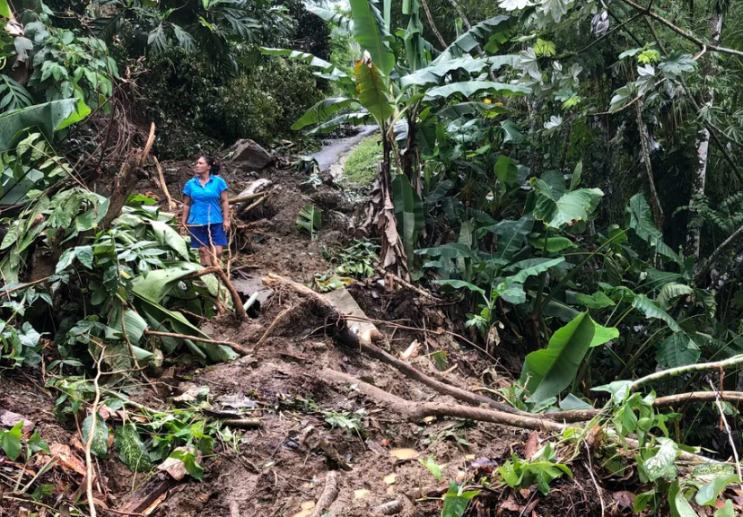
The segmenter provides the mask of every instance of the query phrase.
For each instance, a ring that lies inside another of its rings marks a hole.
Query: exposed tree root
[[[339,337],[345,345],[358,347],[369,355],[391,366],[412,379],[422,383],[440,393],[451,396],[461,401],[477,405],[486,404],[504,412],[513,414],[522,413],[512,407],[489,398],[436,380],[419,371],[407,363],[398,359],[374,345],[371,341],[383,341],[383,335],[375,328],[369,332],[355,332],[346,322],[344,315],[335,305],[319,294],[307,287],[275,274],[271,274],[262,281],[271,287],[286,285],[318,302],[332,313],[335,320],[343,324],[339,326]]]
[[[339,491],[337,480],[338,471],[331,471],[327,473],[325,486],[321,495],[316,505],[308,517],[319,517],[324,514],[324,511],[334,502],[338,495]]]
[[[460,418],[488,422],[522,428],[537,430],[563,431],[567,426],[553,421],[530,416],[517,415],[490,409],[470,407],[457,404],[451,404],[431,402],[411,402],[398,397],[347,374],[329,369],[323,369],[317,376],[329,383],[339,383],[356,385],[361,393],[380,404],[384,405],[390,410],[414,422],[419,422],[429,416]]]

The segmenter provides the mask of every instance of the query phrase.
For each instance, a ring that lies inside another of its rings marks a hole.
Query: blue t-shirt
[[[187,182],[184,187],[183,194],[191,197],[192,203],[187,224],[202,226],[212,224],[223,223],[223,218],[220,203],[220,194],[228,189],[225,181],[221,178],[217,176],[211,176],[205,185],[202,185],[198,176]]]

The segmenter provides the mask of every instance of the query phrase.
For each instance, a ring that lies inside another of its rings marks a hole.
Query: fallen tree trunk
[[[562,431],[568,426],[534,416],[516,415],[496,410],[452,404],[431,402],[411,402],[398,397],[347,374],[326,368],[319,373],[319,378],[329,383],[337,383],[354,385],[358,387],[360,393],[413,422],[421,422],[425,418],[430,416],[460,418],[488,422],[521,428],[537,430]]]
[[[246,206],[247,202],[255,198],[260,193],[272,184],[270,180],[262,178],[253,182],[245,189],[229,202],[235,205],[235,213],[239,214]]]

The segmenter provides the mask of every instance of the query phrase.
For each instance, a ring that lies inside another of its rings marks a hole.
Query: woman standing
[[[196,176],[187,182],[184,188],[183,211],[180,231],[181,235],[185,235],[187,231],[191,234],[191,247],[199,250],[200,261],[203,266],[217,265],[224,247],[228,244],[226,235],[230,227],[230,214],[226,182],[218,176],[220,167],[212,157],[204,155],[199,158],[194,168]]]

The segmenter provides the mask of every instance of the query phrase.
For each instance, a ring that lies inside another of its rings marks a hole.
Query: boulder
[[[269,152],[268,152],[255,142],[249,139],[244,139],[236,142],[231,160],[236,165],[246,172],[253,171],[260,171],[272,163],[273,159]]]

